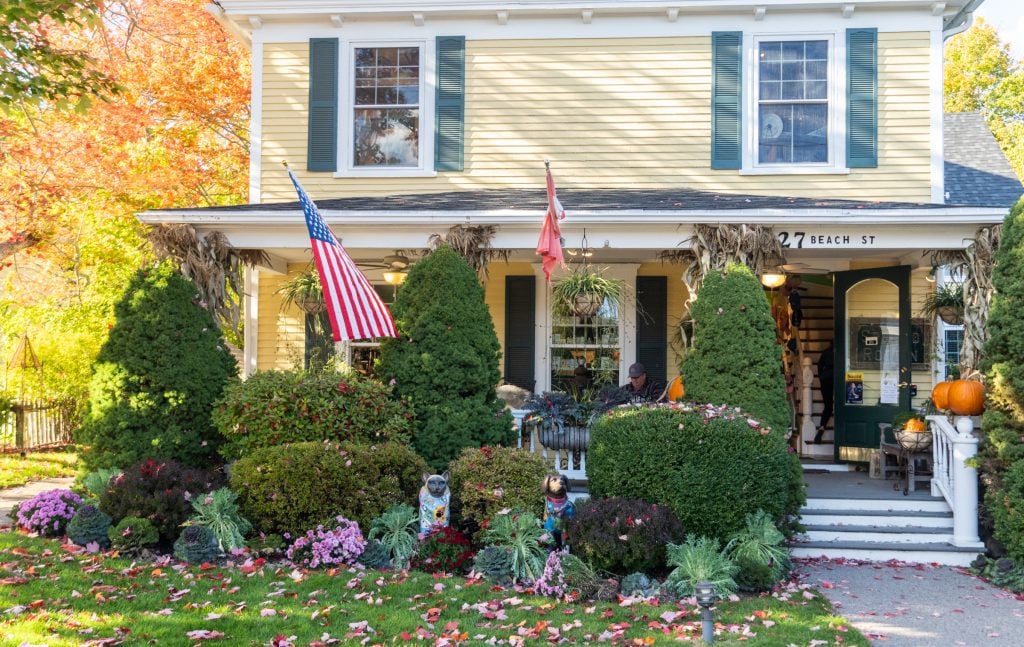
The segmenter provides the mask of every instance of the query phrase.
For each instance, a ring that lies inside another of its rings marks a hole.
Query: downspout
[[[943,39],[944,41],[955,35],[963,32],[970,28],[973,23],[974,12],[985,0],[969,0],[960,10],[949,19],[944,21],[943,28]]]
[[[227,17],[224,8],[215,0],[203,7],[229,32],[245,45],[245,47],[251,51],[252,40],[250,34],[238,26],[234,21]]]

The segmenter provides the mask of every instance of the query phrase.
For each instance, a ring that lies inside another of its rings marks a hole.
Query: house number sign
[[[824,230],[817,231],[803,230],[788,230],[776,232],[782,248],[849,248],[872,247],[878,245],[879,237],[874,234],[864,234],[839,230],[828,231]]]

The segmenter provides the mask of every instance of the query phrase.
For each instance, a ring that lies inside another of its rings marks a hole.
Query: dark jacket
[[[667,388],[666,384],[653,380],[648,377],[639,389],[634,389],[632,382],[628,383],[622,387],[625,392],[629,394],[631,403],[652,402],[658,402],[662,400]]]
[[[818,377],[820,382],[830,382],[834,381],[834,347],[830,344],[820,355],[817,366],[818,370]]]

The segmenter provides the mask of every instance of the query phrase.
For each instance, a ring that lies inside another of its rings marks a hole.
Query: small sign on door
[[[845,380],[846,404],[853,405],[859,405],[863,404],[863,373],[859,372],[847,372],[845,375]]]

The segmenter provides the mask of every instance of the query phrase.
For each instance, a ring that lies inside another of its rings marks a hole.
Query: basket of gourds
[[[893,422],[894,436],[898,444],[905,450],[913,452],[920,452],[928,450],[931,446],[933,441],[932,434],[925,420],[915,414],[908,413],[897,416]]]

